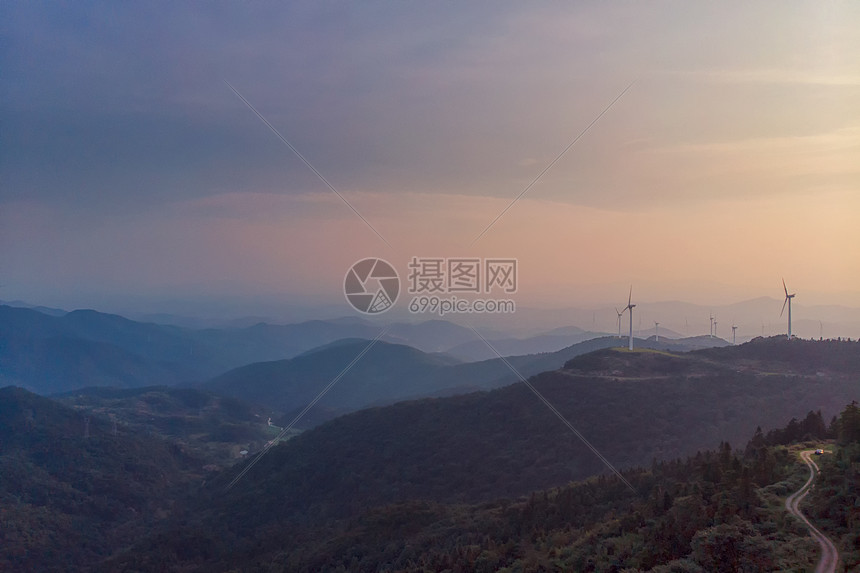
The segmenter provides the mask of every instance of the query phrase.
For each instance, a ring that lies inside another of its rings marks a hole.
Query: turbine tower
[[[717,337],[717,326],[718,322],[715,320],[713,320],[713,336],[716,337]]]
[[[620,340],[621,336],[621,319],[624,312],[624,310],[623,309],[620,313],[617,308],[616,306],[615,310],[617,314],[617,320],[618,336],[617,336]]]
[[[631,284],[628,300],[628,304],[624,310],[629,311],[629,350],[632,351],[633,349],[633,340],[632,315],[633,309],[636,305],[632,303],[632,286]]]
[[[659,322],[655,321],[655,342],[659,342]]]
[[[787,304],[788,306],[788,328],[787,337],[790,341],[792,336],[791,323],[791,299],[795,297],[797,293],[789,294],[786,286],[783,278],[783,284],[784,288],[785,296],[784,304],[781,311],[780,318],[784,312]]]
[[[735,345],[736,343],[736,331],[738,327],[735,325],[734,325],[730,328],[732,328],[732,344]]]

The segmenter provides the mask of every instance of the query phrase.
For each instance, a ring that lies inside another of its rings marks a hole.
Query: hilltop
[[[719,374],[742,373],[759,377],[773,375],[825,378],[849,376],[860,371],[860,343],[845,341],[814,341],[795,339],[788,341],[782,337],[757,338],[743,345],[715,347],[683,352],[662,351],[651,348],[638,348],[632,352],[616,348],[590,353],[566,362],[563,369],[572,374],[621,378],[643,378],[682,375],[689,377],[714,376]]]
[[[333,343],[291,359],[251,364],[228,372],[207,382],[203,387],[214,392],[272,406],[285,411],[301,408],[312,400],[329,382],[337,377],[371,343],[366,340],[346,340]],[[333,392],[327,395],[322,404],[328,407],[354,410],[374,402],[383,400],[392,401],[436,391],[442,389],[432,384],[435,372],[457,361],[443,356],[427,354],[408,346],[377,341],[363,357],[348,370]]]
[[[732,349],[725,348],[714,348],[698,350],[695,355],[704,357],[745,368],[761,371],[774,371],[807,375],[850,374],[860,372],[860,341],[821,340],[817,341],[794,338],[790,342],[780,336],[767,338],[756,338],[748,343]]]

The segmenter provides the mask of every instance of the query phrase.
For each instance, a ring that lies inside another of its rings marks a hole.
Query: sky
[[[682,300],[698,304],[725,304],[765,296],[781,299],[783,277],[799,303],[860,306],[860,4],[847,2],[603,3],[510,2],[44,3],[10,1],[0,4],[0,298],[63,307],[182,311],[175,301],[208,300],[227,315],[251,308],[253,300],[293,306],[326,305],[352,312],[342,293],[345,273],[357,260],[375,256],[391,262],[403,279],[411,258],[512,258],[518,261],[517,303],[542,308],[620,304],[633,286],[638,301]]]

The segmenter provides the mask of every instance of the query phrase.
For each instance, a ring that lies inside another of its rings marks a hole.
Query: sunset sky
[[[640,300],[724,304],[761,296],[781,298],[782,276],[805,304],[860,304],[860,2],[580,3],[300,2],[287,4],[37,3],[12,1],[0,7],[0,299],[69,307],[87,306],[157,310],[164,301],[202,297],[233,302],[261,297],[297,304],[344,306],[343,278],[351,263],[366,257],[383,257],[404,275],[410,257],[512,257],[520,262],[519,302],[540,306],[620,304],[632,283]],[[390,244],[386,244],[302,163],[230,89],[229,81]],[[629,89],[526,194],[475,243],[474,238],[629,85]]]

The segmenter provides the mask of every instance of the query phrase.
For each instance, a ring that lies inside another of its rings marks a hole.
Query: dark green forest
[[[811,412],[802,420],[793,420],[784,428],[766,433],[757,432],[744,448],[734,449],[727,443],[689,457],[622,472],[635,490],[631,491],[615,477],[601,476],[513,499],[504,499],[478,504],[453,504],[413,500],[372,507],[344,520],[308,520],[300,525],[274,510],[263,521],[251,519],[234,504],[201,510],[196,517],[150,538],[122,556],[108,562],[102,570],[227,571],[490,571],[713,572],[811,570],[818,557],[818,548],[800,525],[782,507],[783,499],[807,479],[797,452],[828,442],[834,451],[823,476],[834,485],[823,511],[836,511],[827,524],[841,538],[848,571],[857,565],[852,549],[860,531],[856,482],[860,459],[860,440],[852,431],[857,409],[852,404],[830,425],[825,424],[820,412]],[[272,500],[274,492],[256,492]]]
[[[822,447],[820,482],[804,502],[807,514],[840,545],[846,570],[858,567],[858,469],[860,465],[860,412],[857,407],[856,343],[820,343],[764,339],[733,348],[691,352],[601,350],[569,360],[562,369],[533,376],[529,381],[621,471],[631,488],[622,483],[521,383],[488,392],[412,401],[354,412],[318,426],[272,448],[266,455],[219,471],[239,447],[258,449],[268,433],[262,410],[231,398],[188,388],[94,389],[49,400],[12,386],[0,390],[0,570],[21,571],[653,571],[760,571],[811,570],[819,550],[802,526],[784,510],[785,497],[803,485],[809,472],[798,456],[801,450]],[[252,462],[256,464],[232,488],[227,485]],[[793,349],[806,358],[797,362]]]
[[[85,570],[148,531],[157,522],[164,519],[175,505],[192,494],[200,483],[203,461],[174,443],[159,438],[131,433],[122,425],[115,429],[108,418],[87,415],[18,388],[0,388],[0,553],[0,571],[62,571]]]
[[[277,511],[298,522],[307,514],[337,518],[349,517],[369,503],[374,505],[416,499],[453,503],[473,503],[523,495],[602,473],[606,467],[521,384],[517,383],[494,391],[446,398],[403,402],[384,408],[373,408],[346,415],[309,431],[271,451],[247,476],[257,487],[280,497]],[[689,356],[646,351],[631,353],[605,349],[570,362],[561,370],[532,377],[533,384],[617,467],[645,466],[655,459],[668,461],[725,442],[744,443],[758,426],[775,427],[785,423],[786,411],[802,414],[812,408],[836,412],[857,393],[857,381],[852,375],[834,375],[824,378],[736,370],[733,365]],[[236,510],[258,519],[274,510],[265,497],[238,488],[226,497],[235,500]]]
[[[267,422],[270,417],[279,417],[271,409],[247,403],[232,397],[221,396],[194,388],[157,386],[126,389],[93,387],[53,396],[59,402],[101,418],[115,419],[127,434],[159,436],[208,461],[207,466],[226,467],[241,459],[240,450],[257,451],[278,433],[278,428],[268,427]]]
[[[860,409],[855,401],[851,403],[844,411],[833,427],[833,433],[837,438],[837,447],[833,455],[822,456],[818,462],[822,470],[818,483],[810,495],[806,513],[824,529],[839,546],[846,571],[860,571]]]

